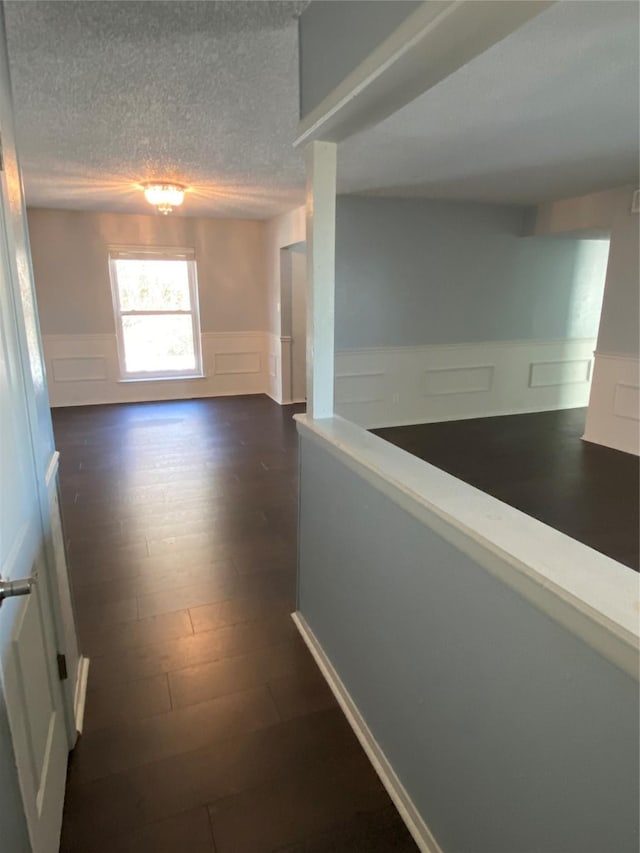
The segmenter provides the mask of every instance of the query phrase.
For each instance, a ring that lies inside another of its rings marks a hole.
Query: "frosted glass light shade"
[[[167,214],[183,203],[185,188],[179,184],[161,183],[151,183],[144,186],[144,192],[146,200],[151,204],[157,208],[160,213]]]

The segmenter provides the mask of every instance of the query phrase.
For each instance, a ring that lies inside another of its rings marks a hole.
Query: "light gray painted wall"
[[[379,44],[401,24],[403,20],[422,3],[405,0],[313,0],[300,17],[299,26],[300,68],[300,113],[302,118],[315,107]]]
[[[302,437],[299,607],[413,800],[445,853],[636,853],[638,846],[638,684],[353,473],[316,443]]]
[[[201,327],[203,332],[260,331],[267,327],[267,230],[264,222],[252,220],[209,219],[152,215],[147,216],[40,209],[30,209],[28,213],[30,240],[42,334],[115,334],[108,264],[109,245],[193,247],[196,251]]]
[[[631,193],[621,193],[621,202],[616,209],[611,230],[611,244],[598,342],[598,352],[617,353],[638,357],[640,350],[639,338],[640,304],[639,257],[640,253],[639,236],[640,217],[630,212]]]
[[[568,237],[521,237],[527,209],[515,206],[438,201],[343,197],[337,199],[336,228],[336,349],[414,345],[428,345],[506,340],[555,340],[597,336],[608,251],[607,240],[584,240]]]

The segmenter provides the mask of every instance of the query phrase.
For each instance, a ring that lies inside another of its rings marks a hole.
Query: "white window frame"
[[[197,278],[196,255],[192,248],[117,246],[110,246],[108,250],[109,258],[109,266],[120,373],[120,381],[135,381],[198,378],[203,377],[202,351]],[[162,370],[155,372],[132,372],[126,370],[126,362],[122,318],[126,316],[157,316],[161,315],[190,315],[192,319],[192,328],[195,362],[194,369],[174,371]],[[123,311],[120,305],[116,260],[179,260],[187,262],[189,291],[191,310],[139,310]]]

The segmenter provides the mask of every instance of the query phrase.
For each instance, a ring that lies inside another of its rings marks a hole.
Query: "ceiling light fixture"
[[[172,212],[173,208],[181,205],[184,199],[185,187],[179,184],[173,183],[166,183],[152,182],[144,185],[144,194],[147,201],[152,205],[156,207],[159,212],[165,215]]]

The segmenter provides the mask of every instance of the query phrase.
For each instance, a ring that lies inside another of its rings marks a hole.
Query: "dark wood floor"
[[[638,529],[640,482],[638,457],[582,441],[586,415],[586,408],[560,411],[388,428],[374,431],[377,435],[441,469],[638,571],[640,562]]]
[[[65,853],[241,853],[337,851],[415,851],[415,847],[288,616],[294,607],[296,552],[297,448],[292,408],[280,408],[264,396],[55,410],[54,423],[61,464],[63,506],[83,653],[91,657],[85,727],[70,764],[61,850]]]

